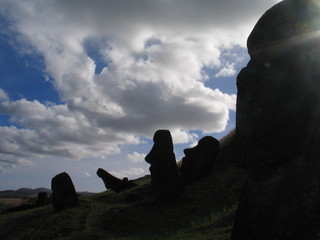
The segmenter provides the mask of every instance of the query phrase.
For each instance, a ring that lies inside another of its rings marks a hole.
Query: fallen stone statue
[[[137,185],[132,181],[130,180],[129,182],[128,178],[123,178],[122,180],[114,176],[105,170],[101,168],[100,167],[97,171],[97,175],[102,179],[105,185],[106,189],[109,189],[116,192],[120,192],[124,190],[129,189]]]

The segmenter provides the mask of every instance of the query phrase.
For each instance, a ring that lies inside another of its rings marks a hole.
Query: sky
[[[82,0],[0,0],[0,190],[45,187],[50,188],[52,178],[57,174],[64,171],[70,174],[77,191],[101,192],[105,190],[104,184],[96,174],[97,168],[102,168],[120,178],[126,177],[133,179],[149,174],[149,165],[143,159],[153,146],[152,136],[157,129],[169,129],[172,135],[177,161],[184,156],[183,149],[193,146],[204,136],[209,135],[219,139],[235,128],[236,94],[236,77],[241,68],[245,67],[249,59],[246,48],[246,40],[255,24],[265,11],[279,1],[275,0],[94,0]]]

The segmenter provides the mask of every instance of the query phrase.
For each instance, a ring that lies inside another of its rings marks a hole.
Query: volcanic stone
[[[254,28],[247,41],[248,51],[251,58],[247,66],[239,74],[237,80],[238,93],[237,100],[236,134],[239,145],[239,164],[245,168],[248,174],[248,180],[242,191],[231,240],[296,240],[307,239],[312,240],[319,239],[320,225],[320,104],[320,43],[319,38],[320,22],[319,5],[317,1],[305,0],[286,0],[274,6],[263,15]]]
[[[181,168],[179,169],[182,177],[185,184],[188,184],[203,177],[210,175],[213,164],[216,157],[219,151],[219,141],[211,136],[205,136],[199,141],[197,146],[190,148],[184,150],[185,156],[182,160]]]
[[[124,190],[129,189],[137,185],[133,183],[134,182],[128,180],[128,178],[123,178],[122,180],[114,176],[105,170],[101,168],[100,167],[97,171],[97,175],[102,179],[104,183],[106,188],[112,190],[116,192],[120,192]]]
[[[51,184],[52,194],[52,198],[53,206],[56,211],[61,211],[65,209],[77,206],[79,202],[77,193],[70,177],[66,172],[64,172],[57,175],[53,178],[52,179]]]
[[[149,169],[151,174],[151,180],[154,190],[154,198],[155,202],[162,203],[166,203],[171,202],[177,199],[181,194],[184,190],[181,177],[179,174],[174,152],[173,151],[173,146],[171,134],[169,130],[159,130],[155,132],[153,139],[154,144],[151,150],[145,159],[151,165]]]

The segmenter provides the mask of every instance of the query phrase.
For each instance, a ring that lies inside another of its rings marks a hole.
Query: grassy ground
[[[175,203],[164,205],[157,205],[153,203],[152,189],[149,176],[136,180],[137,187],[118,194],[108,191],[89,197],[81,197],[79,206],[59,213],[54,213],[52,206],[48,206],[15,213],[0,214],[0,238],[13,240],[68,239],[97,239],[138,240],[142,239],[151,240],[169,240],[173,239],[194,240],[198,239],[223,240],[229,239],[240,191],[246,177],[243,171],[237,168],[233,159],[229,146],[222,150],[223,156],[218,159],[212,175],[197,182],[186,188],[186,193]],[[128,204],[126,200],[129,196],[134,197],[138,196],[144,198]]]
[[[15,198],[2,198],[4,199],[0,199],[0,212],[5,209],[8,208],[20,206],[24,204],[27,204],[27,199]]]

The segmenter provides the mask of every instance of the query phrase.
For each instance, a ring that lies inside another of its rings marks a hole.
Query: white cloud
[[[14,154],[12,154],[5,152],[1,153],[0,154],[0,173],[3,172],[10,171],[8,170],[14,169],[18,166],[34,166],[34,163],[26,159],[21,156]],[[1,145],[1,141],[0,143]]]
[[[8,100],[9,99],[8,95],[4,90],[0,88],[0,101],[3,100]]]
[[[136,152],[131,153],[133,154],[127,154],[127,159],[130,161],[134,163],[144,162],[144,160],[147,154],[140,153]]]
[[[216,74],[215,75],[216,78],[223,77],[228,77],[235,76],[237,72],[235,68],[235,63],[226,63],[226,65]]]
[[[91,174],[87,172],[83,172],[83,176],[87,177],[91,177],[92,175]]]
[[[178,129],[174,129],[170,131],[172,132],[171,133],[174,145],[175,144],[181,144],[193,142],[197,140],[198,136],[198,135],[194,133],[190,133],[189,131],[185,130]]]
[[[125,177],[129,178],[127,179],[135,178],[139,176],[143,176],[145,173],[145,171],[141,168],[130,168],[126,170],[122,170],[118,172],[116,171],[111,171],[110,173],[115,176],[121,179]]]
[[[198,1],[186,0],[176,1],[144,0],[138,3],[134,1],[97,1],[71,0],[67,1],[3,0],[0,4],[0,14],[10,18],[13,24],[11,30],[18,33],[20,44],[27,44],[29,53],[35,50],[44,57],[47,74],[51,75],[54,84],[64,103],[47,105],[39,102],[22,99],[10,102],[6,93],[0,89],[0,99],[5,99],[0,104],[0,114],[10,115],[12,123],[20,127],[0,127],[0,153],[28,157],[52,155],[68,158],[100,157],[119,152],[121,144],[140,144],[139,136],[152,137],[155,130],[163,128],[171,130],[175,144],[192,142],[197,136],[191,132],[197,129],[205,133],[219,132],[225,129],[229,118],[229,110],[235,110],[236,95],[223,93],[218,89],[211,89],[203,84],[208,77],[203,68],[218,69],[218,76],[231,76],[235,74],[235,65],[231,63],[225,65],[221,64],[222,49],[231,49],[238,45],[245,47],[246,39],[255,22],[275,1],[252,0]],[[97,60],[88,53],[91,47],[95,47],[105,66],[100,74],[95,72]]]

